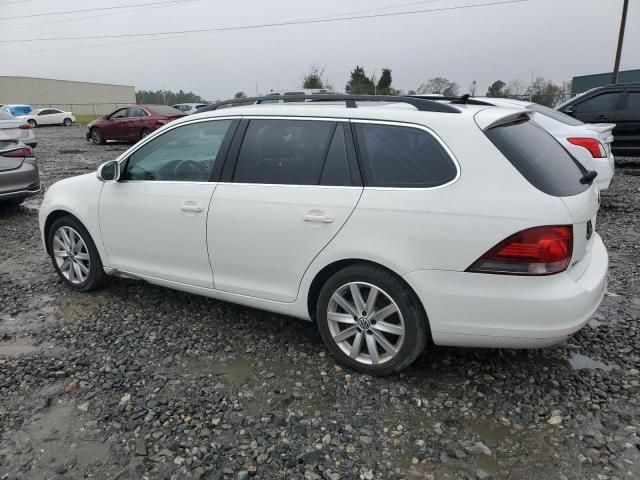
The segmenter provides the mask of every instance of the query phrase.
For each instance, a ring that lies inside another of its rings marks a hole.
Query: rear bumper
[[[429,318],[434,342],[439,345],[472,347],[511,348],[531,348],[547,346],[562,342],[582,328],[600,305],[605,291],[608,266],[608,255],[600,237],[596,235],[592,248],[583,261],[590,263],[583,274],[575,280],[567,273],[543,277],[524,277],[445,271],[417,271],[403,276],[414,289],[422,301]]]
[[[0,171],[0,200],[10,200],[24,198],[37,194],[40,190],[39,170],[35,161],[29,161],[25,160],[19,168],[12,170]]]
[[[16,190],[18,191],[2,192],[0,190],[0,202],[4,200],[10,200],[26,198],[35,195],[41,191],[41,187],[39,186],[34,189]]]
[[[605,190],[609,187],[614,174],[615,168],[615,164],[614,157],[612,153],[610,153],[607,158],[603,158],[593,159],[593,165],[594,169],[598,174],[595,181],[598,186],[599,190]]]

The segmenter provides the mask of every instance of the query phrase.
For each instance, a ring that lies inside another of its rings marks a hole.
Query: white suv
[[[420,99],[388,96],[386,103],[407,102],[413,109],[366,103],[371,97],[323,96],[340,104],[321,102],[241,106],[216,110],[219,105],[208,106],[208,111],[171,122],[92,174],[65,179],[49,188],[39,213],[43,242],[61,279],[71,288],[84,291],[99,287],[108,275],[132,277],[160,285],[317,322],[323,340],[339,360],[359,371],[376,374],[396,372],[410,365],[428,344],[476,347],[541,347],[561,342],[578,331],[598,307],[605,291],[608,257],[602,240],[594,230],[599,198],[593,172],[587,172],[546,132],[529,119],[530,112],[467,104],[447,104]]]

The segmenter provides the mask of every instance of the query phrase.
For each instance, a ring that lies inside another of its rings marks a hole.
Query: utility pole
[[[623,6],[618,42],[613,73],[612,78],[612,83],[618,83],[618,78],[620,63],[622,49],[625,30],[628,7],[629,0],[623,0]]]

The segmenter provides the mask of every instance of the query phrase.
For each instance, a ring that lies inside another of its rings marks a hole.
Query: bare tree
[[[470,86],[469,91],[470,96],[473,97],[476,95],[477,81],[475,80],[473,80]]]
[[[520,96],[523,95],[526,89],[524,84],[521,80],[517,79],[514,79],[509,82],[506,88],[510,95],[516,96]]]
[[[425,83],[421,84],[417,91],[418,94],[445,94],[445,91],[457,93],[458,87],[456,83],[449,80],[443,77],[436,77],[429,80]]]

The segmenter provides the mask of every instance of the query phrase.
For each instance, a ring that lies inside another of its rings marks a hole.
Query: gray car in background
[[[40,191],[40,182],[38,166],[31,147],[20,142],[0,140],[0,206],[9,205],[20,205],[26,198],[36,194]]]

